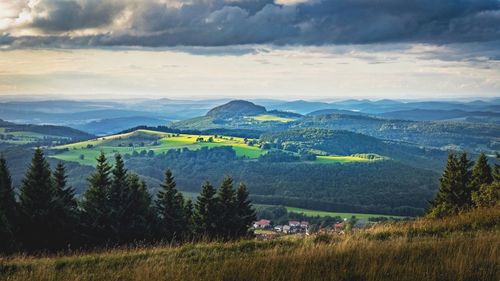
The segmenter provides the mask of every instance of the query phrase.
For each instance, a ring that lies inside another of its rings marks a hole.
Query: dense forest
[[[423,213],[427,205],[426,200],[430,200],[436,190],[438,174],[428,170],[419,169],[389,160],[385,161],[365,163],[351,163],[347,166],[342,164],[313,164],[302,162],[272,162],[264,160],[246,161],[239,159],[230,147],[219,147],[194,151],[186,150],[171,150],[166,153],[157,155],[152,158],[144,157],[132,157],[126,162],[130,168],[140,174],[153,179],[160,178],[164,169],[169,166],[178,176],[178,181],[183,191],[197,192],[197,183],[207,180],[214,182],[228,174],[232,175],[236,181],[247,182],[253,200],[257,203],[283,205],[329,211],[364,212],[399,215],[414,215]]]
[[[242,183],[235,190],[232,178],[226,176],[218,189],[208,182],[204,183],[195,202],[185,199],[176,187],[176,182],[171,171],[166,169],[164,179],[155,197],[150,194],[146,185],[137,175],[128,171],[120,154],[115,155],[114,165],[109,164],[104,154],[98,156],[95,170],[88,178],[88,187],[80,200],[75,199],[75,190],[68,184],[65,165],[61,162],[52,170],[41,149],[36,149],[17,196],[13,187],[9,170],[5,159],[0,157],[0,252],[5,253],[22,250],[32,252],[110,246],[128,245],[163,242],[170,243],[200,239],[232,240],[251,235],[249,229],[255,218],[255,212],[252,206],[246,186]]]

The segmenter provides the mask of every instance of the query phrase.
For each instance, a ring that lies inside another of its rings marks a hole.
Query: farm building
[[[262,219],[261,220],[254,222],[253,227],[256,229],[266,229],[271,227],[271,224],[270,220]]]

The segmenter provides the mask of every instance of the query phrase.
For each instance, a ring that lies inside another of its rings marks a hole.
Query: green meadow
[[[314,216],[327,217],[325,216],[336,217],[346,218],[350,219],[354,216],[358,219],[367,219],[377,217],[387,217],[400,218],[397,216],[392,216],[376,214],[353,213],[329,212],[325,211],[321,211],[306,209],[291,207],[286,207],[287,211],[290,212],[298,213],[302,213],[307,216]]]
[[[372,160],[365,158],[354,156],[317,156],[315,162],[318,163],[324,164],[337,163],[342,163],[361,162],[370,162],[375,161],[377,160]]]
[[[94,165],[96,158],[102,150],[107,156],[111,156],[116,153],[127,154],[131,154],[135,151],[138,153],[142,151],[152,151],[156,154],[162,153],[172,149],[183,149],[196,150],[205,147],[212,147],[231,146],[239,157],[246,157],[254,159],[267,152],[257,146],[253,146],[246,144],[244,138],[222,136],[204,135],[176,134],[145,130],[138,130],[133,132],[108,136],[81,142],[54,147],[55,150],[65,150],[51,157],[67,161],[72,161],[87,165]]]
[[[289,212],[297,213],[312,217],[318,216],[321,217],[338,217],[350,219],[354,216],[358,219],[364,219],[384,217],[388,218],[392,217],[393,218],[403,218],[399,216],[382,215],[380,214],[354,213],[334,212],[325,211],[321,211],[301,208],[292,207],[288,206],[284,206],[287,210]],[[256,207],[271,207],[276,205],[255,204]],[[195,197],[195,195],[190,193],[189,195]]]
[[[206,147],[211,148],[215,147],[228,146],[232,147],[238,157],[245,157],[251,159],[255,159],[268,152],[257,145],[249,145],[244,138],[225,136],[203,135],[181,134],[168,133],[149,130],[139,130],[128,133],[118,134],[70,144],[53,147],[56,150],[61,151],[51,157],[66,161],[73,161],[85,165],[95,165],[95,159],[102,151],[108,156],[112,156],[116,153],[125,154],[139,153],[142,151],[152,151],[156,154],[162,153],[172,149],[183,149],[196,150]],[[365,162],[378,161],[354,155],[350,156],[318,156],[314,163],[321,164]]]
[[[246,117],[246,118],[261,122],[277,122],[286,123],[291,122],[297,120],[293,118],[281,117],[276,115],[270,114],[261,114],[261,115]]]

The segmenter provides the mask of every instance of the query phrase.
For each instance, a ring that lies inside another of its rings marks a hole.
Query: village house
[[[271,227],[271,222],[270,220],[262,219],[261,220],[254,222],[253,227],[256,229],[267,229]]]

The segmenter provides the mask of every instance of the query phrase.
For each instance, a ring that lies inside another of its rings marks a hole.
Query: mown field
[[[156,154],[162,153],[172,149],[184,149],[195,150],[205,147],[210,147],[231,146],[238,157],[245,157],[249,159],[255,159],[268,152],[257,145],[249,145],[243,138],[224,136],[179,134],[167,133],[148,130],[138,130],[133,132],[97,138],[91,140],[53,147],[61,152],[51,157],[67,161],[72,161],[91,166],[95,165],[95,158],[103,151],[108,157],[112,157],[116,153],[120,153],[123,155],[136,153],[153,151]],[[314,163],[321,164],[363,162],[377,161],[361,157],[353,156],[318,156]]]
[[[324,234],[305,237],[286,237],[270,241],[249,240],[229,243],[191,243],[180,246],[141,247],[137,248],[41,256],[18,255],[0,258],[0,280],[18,281],[23,280],[123,280],[127,281],[142,280],[195,280],[296,281],[309,280],[313,281],[360,280],[380,281],[385,280],[411,281],[415,280],[444,281],[500,280],[500,207],[488,209],[482,209],[441,220],[419,219],[414,221],[375,225],[371,229],[349,232],[343,236]]]

